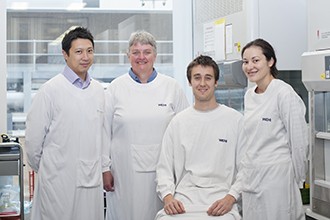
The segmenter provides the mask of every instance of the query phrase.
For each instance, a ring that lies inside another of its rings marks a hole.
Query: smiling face
[[[214,69],[210,66],[206,66],[199,65],[192,67],[191,74],[191,80],[190,85],[192,88],[195,99],[195,106],[207,104],[213,103],[212,104],[216,103],[215,94],[214,94],[217,83],[215,79]]]
[[[71,47],[68,54],[63,50],[62,52],[67,64],[81,79],[85,80],[86,74],[90,67],[93,63],[94,59],[94,52],[93,45],[91,41],[87,39],[77,38],[71,42]]]
[[[142,44],[138,42],[129,48],[128,57],[130,61],[133,72],[137,75],[140,76],[146,75],[149,76],[152,74],[155,60],[156,60],[156,53],[153,47],[149,44]]]
[[[274,62],[273,58],[271,58],[268,62],[261,48],[257,46],[251,46],[244,51],[243,56],[242,55],[243,61],[242,68],[249,81],[254,82],[258,85],[268,85],[271,80],[273,77],[271,73],[271,67],[273,66]]]

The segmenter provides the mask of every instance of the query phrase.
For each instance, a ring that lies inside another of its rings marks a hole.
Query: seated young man
[[[211,57],[201,55],[193,60],[187,67],[187,77],[194,94],[194,105],[176,115],[171,121],[163,137],[162,148],[156,171],[157,191],[164,204],[164,209],[160,210],[155,219],[160,220],[174,219],[189,220],[196,219],[200,220],[209,219],[236,220],[241,219],[236,202],[240,195],[240,183],[235,182],[239,161],[242,155],[245,138],[243,131],[243,115],[237,111],[222,104],[216,102],[215,91],[219,77],[219,70],[218,66]]]

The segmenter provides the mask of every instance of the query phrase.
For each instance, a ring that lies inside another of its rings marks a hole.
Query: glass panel
[[[14,136],[24,132],[25,126],[25,118],[33,96],[43,83],[63,70],[65,63],[62,55],[61,44],[61,38],[67,30],[76,26],[87,26],[94,36],[95,44],[95,61],[90,70],[91,76],[106,84],[110,82],[115,78],[127,72],[130,66],[126,53],[130,34],[134,31],[142,29],[148,31],[154,35],[157,41],[158,53],[155,66],[159,72],[172,76],[173,72],[172,21],[172,12],[168,10],[166,11],[142,10],[108,10],[110,11],[103,10],[91,9],[87,11],[75,11],[74,13],[64,10],[39,9],[37,10],[7,10],[7,71],[8,129],[9,133],[15,132]]]
[[[20,215],[20,189],[19,180],[18,176],[0,176],[0,216],[8,216],[6,217],[12,216],[16,216]]]
[[[216,99],[218,103],[224,104],[235,109],[239,111],[243,114],[244,108],[244,95],[246,91],[246,88],[238,88],[236,89],[218,89],[215,91]]]
[[[330,92],[326,92],[325,95],[325,106],[326,110],[325,108],[326,115],[325,118],[326,116],[325,120],[326,118],[325,123],[326,123],[325,127],[326,132],[330,132]]]
[[[330,132],[330,105],[329,107],[330,101],[330,92],[315,92],[315,110],[314,108],[315,114],[315,130],[318,132]]]
[[[303,100],[306,107],[306,115],[305,117],[307,123],[309,118],[308,107],[308,93],[306,89],[306,88],[302,82],[302,72],[299,70],[292,70],[288,71],[283,70],[279,71],[279,73],[278,78],[281,79],[291,85],[296,92],[302,99]]]

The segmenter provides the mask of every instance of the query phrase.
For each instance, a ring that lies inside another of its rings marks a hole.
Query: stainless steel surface
[[[302,80],[309,93],[309,127],[310,151],[311,155],[310,160],[310,200],[311,214],[322,216],[322,219],[330,219],[330,137],[330,50],[325,51],[311,52],[302,54]]]

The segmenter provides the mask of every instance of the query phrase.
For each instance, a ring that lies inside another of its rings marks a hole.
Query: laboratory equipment
[[[231,88],[243,88],[247,87],[247,79],[242,69],[242,60],[229,60],[227,61],[223,61],[218,63],[219,68],[220,72],[218,84],[222,87]]]
[[[306,211],[307,215],[316,219],[325,220],[330,220],[330,135],[330,50],[324,50],[322,51],[307,52],[302,54],[302,80],[308,92],[309,102],[309,121],[310,155],[310,206]]]
[[[23,158],[22,149],[19,143],[13,142],[5,142],[0,144],[0,178],[8,178],[13,180],[8,183],[0,187],[0,219],[7,217],[18,217],[20,220],[24,220],[24,192],[23,169]]]
[[[220,71],[219,76],[218,85],[215,91],[215,94],[217,102],[224,104],[237,110],[243,113],[244,107],[244,95],[246,91],[247,85],[247,78],[244,73],[242,69],[242,60],[225,60],[227,61],[217,62]]]

